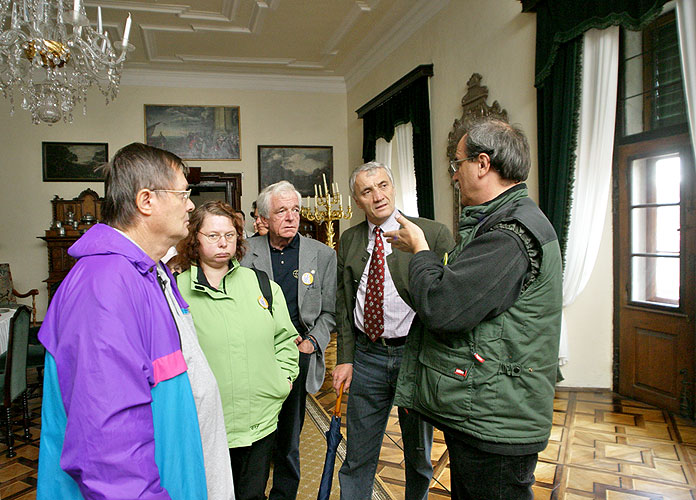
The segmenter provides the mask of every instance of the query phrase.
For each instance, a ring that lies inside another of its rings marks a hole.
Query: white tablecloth
[[[14,309],[0,308],[0,354],[5,353],[8,346],[10,321],[16,310]]]

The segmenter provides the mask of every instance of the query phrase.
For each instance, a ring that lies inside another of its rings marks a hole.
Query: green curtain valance
[[[560,45],[582,35],[586,31],[593,28],[602,29],[615,25],[634,30],[642,29],[645,25],[659,15],[666,0],[539,0],[534,6],[537,13],[537,24],[535,86],[539,86],[549,76]]]
[[[613,25],[618,25],[635,30],[641,29],[659,15],[666,0],[537,0],[531,9],[537,11],[537,39],[536,62],[538,164],[539,168],[539,205],[554,226],[564,255],[567,241],[575,171],[579,113],[581,99],[582,59],[582,45],[584,32],[590,29],[603,29]]]

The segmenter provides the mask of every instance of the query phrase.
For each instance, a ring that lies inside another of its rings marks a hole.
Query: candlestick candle
[[[124,37],[123,41],[124,51],[127,49],[128,42],[130,29],[131,29],[131,15],[129,12],[126,22],[124,30]]]
[[[327,182],[325,174],[322,174],[324,186],[325,195],[328,195],[328,191]]]

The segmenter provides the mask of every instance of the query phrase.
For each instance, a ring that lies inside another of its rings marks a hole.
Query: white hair
[[[296,189],[290,182],[283,180],[268,186],[262,190],[258,197],[256,202],[259,215],[269,219],[270,211],[270,206],[272,197],[281,193],[294,193],[298,199],[298,205],[301,206],[302,202],[301,194]]]

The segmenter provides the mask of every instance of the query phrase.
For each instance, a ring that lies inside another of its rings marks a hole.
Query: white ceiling
[[[148,0],[137,1],[115,0],[85,0],[86,11],[92,23],[96,23],[96,6],[101,5],[104,22],[112,40],[121,40],[126,16],[130,11],[133,19],[130,41],[136,48],[128,57],[123,83],[163,85],[162,77],[166,75],[169,85],[218,86],[247,85],[252,88],[259,88],[259,81],[266,88],[314,87],[318,90],[343,92],[357,81],[447,4],[450,0],[192,0],[188,2]]]

